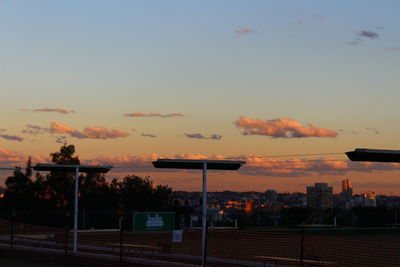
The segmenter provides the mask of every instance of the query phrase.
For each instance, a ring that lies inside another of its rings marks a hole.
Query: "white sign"
[[[163,218],[158,215],[160,214],[157,214],[153,217],[149,216],[151,215],[149,214],[147,219],[146,226],[149,227],[164,227],[164,225]]]
[[[184,242],[182,241],[183,239],[183,230],[175,230],[174,229],[173,234],[172,242]]]

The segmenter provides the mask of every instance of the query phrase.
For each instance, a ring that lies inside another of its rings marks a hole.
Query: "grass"
[[[55,264],[50,264],[34,262],[24,261],[26,260],[20,260],[5,258],[0,257],[0,266],[19,267],[65,267],[65,265]]]

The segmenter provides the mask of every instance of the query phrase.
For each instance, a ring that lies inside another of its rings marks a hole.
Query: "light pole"
[[[77,240],[78,218],[78,200],[79,178],[79,172],[88,173],[107,173],[113,166],[101,166],[79,165],[72,165],[50,164],[38,164],[32,168],[36,171],[53,171],[75,173],[74,201],[74,221],[73,244],[73,251],[76,252],[77,250]]]
[[[153,162],[154,167],[159,168],[189,169],[202,169],[203,174],[202,185],[203,194],[202,211],[202,266],[205,267],[206,265],[206,220],[207,212],[206,214],[207,194],[207,169],[212,170],[238,170],[246,162],[242,161],[213,160],[202,160],[180,159],[159,159]]]

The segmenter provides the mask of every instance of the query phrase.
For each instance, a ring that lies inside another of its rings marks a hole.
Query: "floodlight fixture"
[[[75,181],[74,204],[74,221],[73,244],[73,251],[76,252],[77,250],[77,241],[78,219],[78,198],[79,176],[79,172],[88,173],[106,173],[111,170],[112,166],[102,166],[82,165],[78,165],[56,164],[42,164],[38,163],[32,168],[36,171],[44,171],[63,172],[65,173],[70,172],[75,173]]]
[[[351,161],[357,161],[378,162],[400,162],[400,150],[392,150],[372,149],[360,148],[356,148],[354,151],[350,151],[345,153]]]
[[[156,161],[152,162],[155,168],[163,168],[186,169],[202,169],[203,175],[202,192],[203,195],[202,210],[202,267],[206,266],[206,222],[207,186],[207,169],[214,170],[238,170],[246,162],[244,161],[215,160],[208,160],[180,159],[159,159]]]

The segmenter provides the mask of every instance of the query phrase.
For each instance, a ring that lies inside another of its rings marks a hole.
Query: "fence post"
[[[10,242],[10,247],[12,250],[13,246],[13,243],[15,231],[15,219],[16,213],[14,209],[12,212],[11,225]]]
[[[122,227],[123,217],[123,213],[121,210],[119,213],[120,217],[119,215],[119,231],[120,229],[119,234],[120,256],[120,266],[122,266],[123,254],[123,232]]]
[[[304,261],[303,263],[304,257],[304,247],[305,231],[305,227],[302,228],[301,244],[300,262],[300,267],[303,267],[304,265]]]
[[[66,213],[66,217],[65,234],[65,257],[68,253],[68,246],[69,230],[70,226],[69,225],[69,221],[70,213],[68,212]]]

